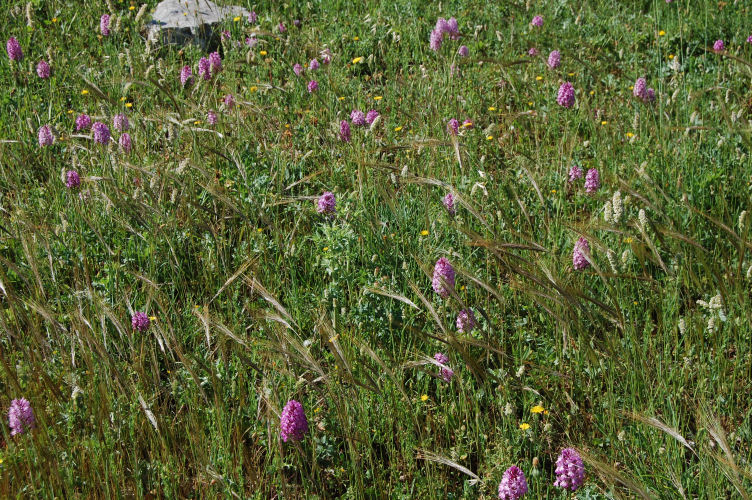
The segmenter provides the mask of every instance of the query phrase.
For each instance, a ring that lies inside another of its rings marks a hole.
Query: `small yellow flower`
[[[257,232],[259,233],[263,232],[263,228],[257,228]]]
[[[257,86],[253,86],[249,88],[250,92],[254,92],[258,91],[258,87]]]
[[[156,321],[157,319],[157,317],[155,316],[151,316],[149,317],[150,321]]]
[[[318,413],[320,412],[320,408],[318,407],[317,407],[314,409],[314,413]]]
[[[84,89],[81,91],[81,95],[86,95],[90,92],[86,89]]]
[[[540,81],[544,78],[541,76],[536,76],[536,80],[539,81]]]
[[[568,72],[568,76],[575,76],[575,73],[574,72],[570,72],[569,74]]]
[[[634,300],[636,301],[633,301],[633,305],[638,305],[638,301]]]
[[[129,8],[130,12],[131,11],[135,10],[135,6],[131,5]]]
[[[124,105],[128,108],[132,108],[133,104],[132,102],[128,102]]]
[[[673,55],[675,54],[669,54],[668,58],[669,60],[673,60],[675,56]]]
[[[361,62],[363,59],[362,55],[361,57],[357,57],[352,60],[353,65],[354,64],[357,64]]]
[[[660,35],[658,36],[663,36],[667,33],[664,30],[660,30],[658,34]]]
[[[69,114],[72,114],[74,111],[70,109],[66,112]]]
[[[398,126],[394,128],[394,131],[397,132],[401,131],[403,127],[402,126]]]
[[[601,125],[606,125],[608,122],[605,120],[604,119],[601,123]]]
[[[467,121],[462,124],[463,129],[464,128],[468,128],[473,126],[473,123],[471,121]]]
[[[531,413],[537,414],[545,412],[544,411],[544,407],[540,405],[537,405],[531,408]]]
[[[556,189],[552,189],[551,192],[551,194],[556,194],[557,192],[557,190]]]
[[[126,97],[124,96],[123,95],[120,99],[121,102],[126,100]]]
[[[593,90],[592,89],[589,93],[591,96],[595,94],[595,91]]]
[[[239,22],[241,19],[241,17],[239,16],[237,16],[233,18],[234,23],[235,22]]]
[[[379,101],[377,100],[382,100],[383,98],[383,96],[374,96],[374,100]]]
[[[285,128],[288,129],[290,128],[290,124],[285,124]]]
[[[424,402],[428,400],[428,396],[425,394],[423,394],[420,399],[421,399],[422,402]]]
[[[194,120],[194,125],[198,125],[202,122],[200,120],[196,120],[195,122]]]
[[[460,287],[460,291],[463,291],[467,288],[465,287],[467,286],[463,285],[461,286]]]
[[[491,135],[489,135],[485,138],[490,141],[491,139],[492,141],[494,137]]]
[[[55,23],[59,20],[55,17],[53,18],[52,19],[52,23]]]
[[[495,111],[496,109],[495,107],[491,106],[488,109],[488,111]]]
[[[627,237],[624,241],[626,242],[624,243],[631,244],[633,240],[632,239],[631,237]]]
[[[325,252],[329,250],[329,248],[330,247],[326,246],[324,248],[323,246],[323,251]]]
[[[429,233],[429,231],[427,230],[422,230],[420,234],[423,236],[427,236]]]
[[[533,106],[534,104],[534,102],[533,101],[529,101],[528,104],[529,106]]]
[[[360,40],[358,36],[355,36],[351,39],[354,41],[358,41]]]
[[[267,55],[267,51],[263,50],[261,52],[260,50],[260,54],[261,56],[265,56]]]
[[[337,99],[340,101],[341,101],[345,100],[345,96],[342,96]]]
[[[629,132],[625,135],[629,138],[635,137],[633,136],[635,135],[631,132]]]
[[[521,423],[519,426],[520,429],[524,431],[524,430],[528,430],[530,427],[531,426],[527,423]]]

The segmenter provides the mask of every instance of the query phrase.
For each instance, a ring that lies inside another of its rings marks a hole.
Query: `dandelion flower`
[[[38,131],[38,142],[40,147],[43,147],[52,145],[54,141],[54,137],[50,125],[45,125],[40,127]]]
[[[570,490],[575,491],[584,483],[584,465],[582,459],[576,450],[569,448],[564,448],[561,452],[556,462],[555,474],[557,478],[554,484],[557,487]]]
[[[150,324],[150,320],[147,314],[140,312],[135,312],[132,317],[132,328],[140,332],[144,332],[149,328]]]
[[[448,298],[450,294],[450,289],[454,289],[455,285],[455,271],[448,259],[442,257],[437,260],[434,268],[432,282],[433,290],[443,298]]]
[[[574,270],[578,271],[586,269],[590,264],[586,257],[589,257],[590,249],[588,241],[584,237],[580,237],[577,241],[574,246],[572,259],[573,265]]]
[[[523,471],[518,467],[513,465],[507,469],[504,473],[498,489],[498,497],[502,500],[517,500],[527,493],[528,487]]]
[[[453,370],[448,367],[449,363],[449,358],[443,353],[439,352],[434,355],[434,360],[445,366],[440,369],[440,374],[442,378],[445,382],[450,382],[454,374]]]
[[[20,44],[15,37],[11,37],[7,40],[6,47],[7,55],[11,61],[19,61],[23,59],[23,52]]]
[[[287,442],[288,440],[299,441],[303,439],[309,428],[308,424],[302,404],[295,400],[290,400],[285,406],[281,414],[280,421],[280,435],[283,441]]]
[[[11,431],[11,436],[13,436],[24,433],[35,426],[35,419],[33,411],[29,401],[24,398],[12,399],[8,412],[8,420]]]
[[[317,200],[316,204],[318,213],[326,215],[333,215],[336,210],[336,200],[335,195],[331,192],[326,191]]]

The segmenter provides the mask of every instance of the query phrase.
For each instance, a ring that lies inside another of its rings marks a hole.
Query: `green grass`
[[[752,493],[750,216],[752,191],[750,6],[744,2],[662,1],[421,2],[234,2],[258,11],[261,30],[257,47],[222,45],[224,71],[209,82],[198,81],[199,48],[147,44],[135,19],[141,3],[114,2],[121,29],[107,38],[97,37],[104,2],[30,1],[32,27],[27,26],[25,3],[14,2],[0,22],[3,41],[15,35],[26,54],[21,64],[0,63],[0,408],[23,396],[31,401],[38,423],[30,433],[12,437],[5,422],[0,437],[0,496],[23,498],[495,498],[503,472],[516,463],[526,474],[532,498],[746,498]],[[111,126],[113,114],[127,112],[135,148],[130,155],[94,143],[73,124],[82,111]],[[586,486],[570,495],[553,487],[555,459],[567,445],[580,450],[586,462]],[[278,415],[289,398],[302,401],[312,430],[301,443],[281,442]],[[457,292],[444,301],[430,289],[433,264],[445,255],[457,269]],[[456,16],[463,36],[433,53],[427,43],[436,18]],[[382,113],[372,130],[353,126],[351,144],[338,140],[339,123],[355,109]],[[572,164],[600,170],[602,187],[592,195],[566,181]],[[335,55],[332,63],[297,79],[291,65],[312,60],[326,47]],[[572,271],[572,248],[579,235],[590,240],[592,267]],[[316,213],[314,201],[325,190],[337,194],[337,215],[330,221]],[[481,327],[467,335],[456,331],[455,316],[463,307],[473,307]],[[635,100],[630,86],[643,75],[659,97],[653,106]],[[556,105],[556,91],[565,79],[577,89],[577,104],[568,110]],[[456,377],[444,384],[431,360],[435,352],[446,352]],[[604,220],[604,206],[618,189],[624,205],[621,221]],[[474,122],[454,142],[445,129],[451,117]],[[226,24],[234,40],[243,40],[254,28],[244,19]],[[56,143],[39,148],[36,130],[47,123],[56,129]],[[130,328],[134,310],[156,318],[143,334]],[[67,190],[61,175],[73,167],[82,175],[81,189]],[[449,218],[440,201],[449,190],[459,198],[457,216]],[[37,79],[34,65],[51,54],[52,78]],[[553,48],[562,51],[562,67],[550,71],[543,60]],[[191,64],[196,84],[182,89],[177,75]],[[221,98],[231,92],[239,103],[232,111],[221,108]],[[529,20],[543,14],[545,27],[531,31]],[[719,37],[727,42],[723,55],[710,50]],[[217,127],[205,123],[210,108],[219,113]],[[461,43],[470,47],[468,59],[455,56]],[[320,83],[317,94],[305,91],[311,77]],[[529,47],[538,47],[542,57],[527,57]]]

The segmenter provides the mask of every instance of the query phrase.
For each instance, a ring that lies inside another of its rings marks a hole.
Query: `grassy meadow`
[[[530,499],[719,499],[752,497],[752,90],[752,3],[744,0],[519,0],[236,2],[258,16],[228,18],[214,47],[163,45],[143,37],[156,0],[6,1],[0,21],[1,41],[16,40],[0,60],[0,498],[297,498],[492,499],[510,465],[524,471]],[[575,448],[584,461],[585,481],[574,493],[555,486],[557,458],[563,448]],[[288,400],[300,401],[309,425],[301,439],[281,439],[281,415]],[[21,397],[29,401],[35,422],[16,433],[7,410]],[[432,34],[438,19],[455,17],[458,29]],[[456,274],[435,277],[434,265],[447,258]],[[221,71],[202,62],[215,49],[221,58]],[[363,126],[353,110],[378,112]],[[318,201],[325,192],[334,193],[336,208]],[[478,326],[456,319],[470,309]],[[82,114],[110,130],[84,126]],[[574,88],[574,101],[560,89],[566,81]]]

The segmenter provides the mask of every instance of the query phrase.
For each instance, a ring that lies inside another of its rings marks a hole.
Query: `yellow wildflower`
[[[353,65],[354,64],[357,64],[361,62],[363,59],[362,55],[361,57],[357,57],[352,60]]]
[[[537,405],[531,408],[531,413],[539,414],[540,413],[544,412],[544,407],[540,405]]]
[[[428,396],[425,394],[423,394],[420,399],[424,402],[428,400]]]
[[[524,431],[524,430],[528,430],[530,427],[531,426],[527,423],[521,423],[519,426],[520,429]]]

